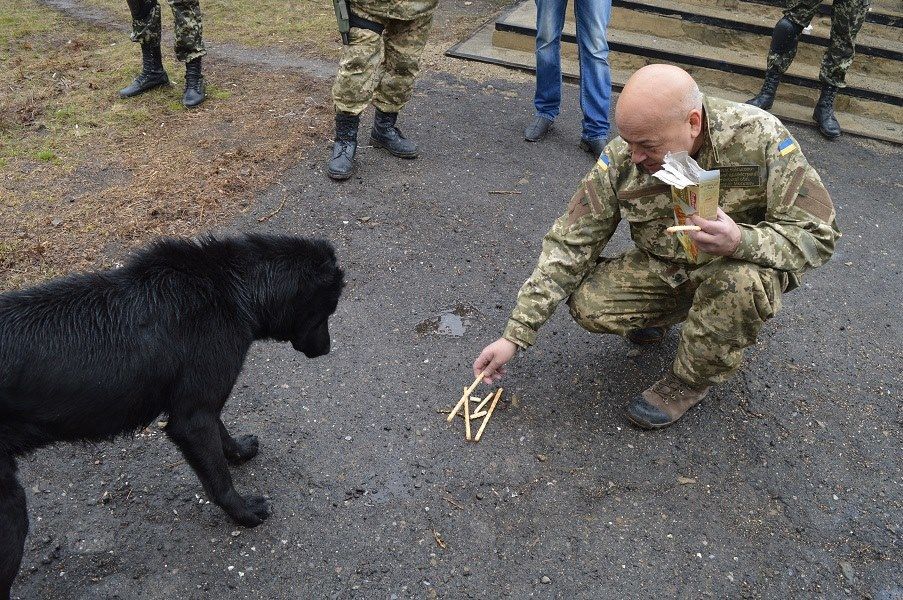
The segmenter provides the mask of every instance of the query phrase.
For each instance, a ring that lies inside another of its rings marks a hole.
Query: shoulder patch
[[[598,168],[602,171],[607,171],[609,167],[610,161],[606,154],[602,153],[598,159],[596,164]]]
[[[785,156],[797,150],[798,149],[793,139],[788,137],[779,143],[778,147],[778,151],[781,156]]]
[[[572,198],[569,204],[567,214],[567,227],[572,226],[576,221],[592,212],[587,192],[588,188],[585,184],[581,184]]]

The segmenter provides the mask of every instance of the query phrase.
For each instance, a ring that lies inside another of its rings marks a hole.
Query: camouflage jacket
[[[349,7],[353,11],[358,7],[362,13],[374,16],[407,21],[412,20],[431,14],[436,8],[438,0],[349,0]]]
[[[703,169],[721,169],[719,205],[741,228],[741,243],[732,257],[786,272],[790,288],[796,286],[801,272],[821,265],[831,257],[839,232],[831,199],[815,170],[809,164],[791,135],[778,119],[757,108],[711,97],[704,97],[704,139],[696,160]],[[673,205],[669,187],[632,164],[627,144],[619,137],[609,143],[593,168],[581,182],[566,211],[545,236],[537,266],[522,287],[503,336],[524,348],[535,343],[537,329],[550,317],[560,301],[569,296],[594,266],[621,219],[628,221],[631,236],[636,246],[650,255],[654,270],[673,287],[687,281],[687,270],[694,268],[676,237],[665,234],[666,227],[674,224]],[[718,260],[709,256],[702,261]]]

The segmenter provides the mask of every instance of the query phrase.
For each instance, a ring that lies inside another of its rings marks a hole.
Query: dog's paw
[[[258,454],[259,448],[259,443],[257,435],[247,434],[239,437],[235,439],[235,452],[229,457],[229,461],[233,464],[240,464],[253,458]]]
[[[271,505],[268,499],[262,496],[248,496],[243,498],[247,511],[243,514],[235,517],[236,521],[242,525],[250,528],[258,526],[271,515]]]

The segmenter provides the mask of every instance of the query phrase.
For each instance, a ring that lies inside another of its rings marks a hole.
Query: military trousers
[[[415,79],[420,69],[420,57],[427,41],[433,16],[431,11],[428,15],[410,20],[391,19],[369,14],[354,4],[353,11],[360,17],[378,23],[384,27],[383,34],[353,26],[349,32],[350,44],[344,46],[336,78],[332,90],[335,110],[356,115],[361,113],[371,101],[382,112],[398,113],[411,98]]]
[[[823,59],[820,71],[820,81],[836,87],[845,87],[845,74],[852,63],[855,51],[855,40],[863,24],[870,4],[870,0],[834,0],[829,44]],[[808,26],[822,0],[791,0],[783,15],[802,28]],[[768,68],[784,73],[789,67],[796,54],[796,44],[792,49],[782,53],[768,53]]]
[[[697,387],[723,382],[732,376],[740,366],[744,348],[754,344],[762,325],[780,309],[782,294],[787,284],[787,276],[779,271],[736,259],[718,258],[704,265],[687,269],[687,279],[675,287],[659,275],[663,263],[636,248],[619,257],[601,259],[568,300],[571,314],[580,325],[591,332],[624,335],[643,327],[674,325],[684,321],[672,370],[682,380]]]
[[[202,38],[203,28],[199,0],[167,0],[172,10],[174,18],[175,55],[179,61],[186,62],[207,54]],[[161,36],[161,10],[157,0],[139,0],[133,3],[129,2],[132,13],[132,28],[131,39],[135,42],[153,44],[160,44]]]

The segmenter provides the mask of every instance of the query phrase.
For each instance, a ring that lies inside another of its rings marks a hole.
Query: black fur
[[[268,502],[262,497],[242,497],[235,491],[227,465],[248,460],[258,452],[256,436],[230,437],[219,416],[238,376],[251,343],[262,338],[288,341],[310,358],[329,353],[328,317],[335,311],[344,282],[330,243],[286,236],[250,235],[237,238],[163,239],[134,254],[125,266],[112,270],[64,277],[30,289],[0,294],[0,600],[6,600],[21,561],[28,524],[24,492],[16,477],[15,457],[57,441],[104,440],[145,427],[163,413],[169,414],[166,432],[196,472],[208,496],[240,524],[253,528],[269,516]]]

